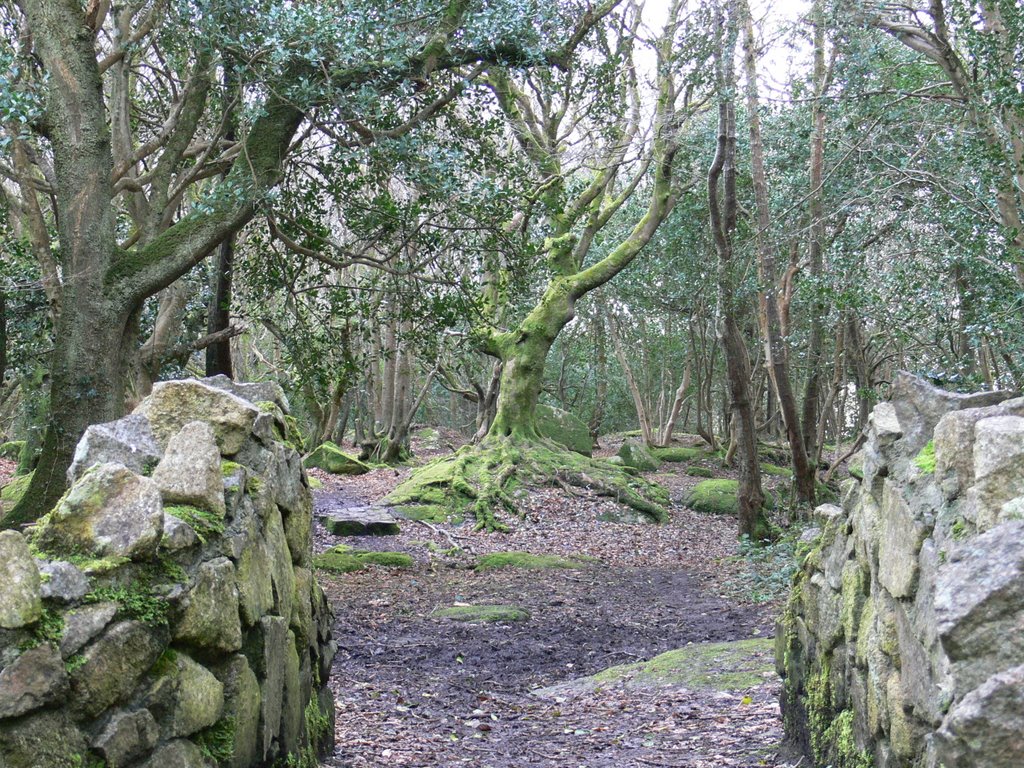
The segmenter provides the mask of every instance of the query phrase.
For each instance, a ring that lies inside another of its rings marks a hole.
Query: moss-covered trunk
[[[539,440],[535,422],[535,412],[542,386],[547,356],[561,329],[574,318],[574,303],[567,280],[555,278],[549,284],[542,299],[515,331],[503,335],[497,342],[494,349],[503,363],[495,416],[485,439],[511,437],[528,440]]]

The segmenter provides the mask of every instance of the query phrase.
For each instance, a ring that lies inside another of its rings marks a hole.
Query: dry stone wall
[[[287,401],[277,384],[238,384],[225,377],[160,383],[134,413],[116,422],[89,427],[79,445],[68,476],[72,487],[50,514],[28,531],[0,534],[0,768],[192,768],[274,766],[314,767],[333,741],[334,702],[326,685],[334,652],[329,607],[312,571],[311,532],[312,499],[298,453],[288,444]]]
[[[777,631],[777,663],[784,682],[782,706],[787,734],[817,765],[838,768],[1020,768],[1024,762],[1024,399],[1004,393],[950,394],[903,373],[894,384],[892,401],[875,407],[859,462],[864,477],[847,481],[842,490],[842,506],[825,505],[816,510],[818,527],[805,534],[802,566]]]

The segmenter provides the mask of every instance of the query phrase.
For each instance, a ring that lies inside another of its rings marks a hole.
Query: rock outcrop
[[[894,384],[892,402],[877,405],[871,416],[868,438],[859,459],[864,478],[847,480],[842,489],[842,507],[826,505],[815,510],[819,528],[805,538],[802,564],[776,635],[777,666],[784,680],[782,707],[787,734],[817,765],[838,768],[1018,768],[1024,764],[1024,538],[1024,399],[1001,393],[958,395],[944,392],[903,373]]]
[[[312,500],[299,455],[288,443],[287,402],[276,384],[238,384],[222,378],[160,383],[134,413],[116,422],[90,427],[79,445],[69,477],[74,484],[52,512],[26,533],[0,532],[0,765],[4,768],[192,768],[312,765],[333,743],[334,700],[326,686],[334,653],[329,606],[310,569]]]

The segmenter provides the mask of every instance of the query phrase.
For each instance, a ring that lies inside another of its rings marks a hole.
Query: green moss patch
[[[26,492],[28,488],[34,473],[30,473],[24,475],[16,476],[6,485],[0,491],[0,501],[4,502],[6,506],[12,506],[18,502]]]
[[[200,542],[204,544],[209,536],[223,534],[225,527],[224,519],[212,512],[189,505],[170,505],[164,507],[164,512],[183,521],[193,528]]]
[[[431,615],[438,618],[445,618],[456,621],[469,622],[498,623],[505,623],[525,621],[530,618],[529,612],[520,607],[508,605],[479,605],[477,606],[455,606],[434,611]]]
[[[684,471],[685,474],[689,476],[708,478],[714,477],[714,471],[706,467],[696,465],[687,467]]]
[[[659,460],[671,463],[683,463],[697,459],[706,458],[708,454],[705,450],[693,447],[680,447],[661,447],[651,448],[650,452]]]
[[[572,693],[583,693],[609,685],[621,685],[628,688],[656,688],[666,686],[676,686],[692,689],[727,691],[744,690],[761,684],[772,677],[774,668],[774,641],[769,637],[731,642],[694,644],[665,653],[643,662],[612,667],[588,677],[564,683],[534,692],[538,696],[547,697]]]
[[[701,482],[694,486],[684,498],[684,504],[699,512],[728,515],[737,513],[738,507],[737,497],[738,491],[738,481],[730,479],[710,479]]]
[[[485,555],[480,558],[476,567],[477,570],[492,570],[506,568],[513,568],[535,570],[558,569],[575,569],[584,567],[595,560],[591,558],[585,558],[581,556],[565,557],[554,555],[537,555],[525,552],[501,552]]]
[[[303,461],[304,466],[320,468],[333,474],[350,475],[359,475],[370,471],[370,467],[355,457],[345,453],[333,442],[327,441],[319,446],[307,456]]]
[[[738,481],[731,479],[709,479],[699,483],[691,489],[683,499],[683,503],[696,511],[708,514],[733,515],[738,512]],[[764,506],[771,508],[775,506],[775,499],[771,494],[766,492]]]
[[[19,460],[22,451],[25,445],[25,441],[17,440],[19,441],[10,441],[0,444],[0,458],[16,461]]]
[[[790,468],[778,466],[770,463],[761,463],[760,468],[762,473],[768,475],[788,478],[792,478],[792,471]]]
[[[386,551],[374,551],[354,549],[345,545],[340,545],[314,557],[314,563],[318,569],[339,573],[348,573],[363,570],[372,565],[396,568],[411,568],[414,564],[413,558],[405,553]]]

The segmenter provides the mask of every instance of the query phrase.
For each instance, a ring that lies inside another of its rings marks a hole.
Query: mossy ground
[[[467,605],[435,610],[431,615],[438,618],[445,618],[456,621],[494,623],[527,621],[530,617],[529,612],[520,607],[508,605]]]
[[[502,514],[518,514],[513,492],[521,484],[572,486],[591,490],[602,496],[607,496],[642,513],[652,521],[663,522],[668,518],[668,496],[663,488],[637,477],[627,469],[569,451],[551,440],[541,438],[530,440],[509,437],[488,440],[477,446],[465,446],[454,455],[432,462],[419,469],[385,499],[409,517],[420,509],[417,519],[450,520],[472,516],[478,529],[503,530],[508,529],[499,519]]]
[[[408,568],[413,566],[414,562],[411,556],[405,553],[395,552],[358,550],[345,545],[339,545],[322,553],[314,558],[314,563],[318,569],[339,573],[348,573],[363,570],[369,566],[373,565],[398,568]]]
[[[778,466],[767,462],[761,464],[760,467],[762,473],[768,475],[788,478],[792,478],[792,470],[786,467]]]
[[[491,570],[505,568],[513,568],[539,570],[552,569],[572,569],[581,568],[596,561],[592,558],[582,556],[564,557],[553,555],[537,555],[525,552],[510,551],[494,553],[483,556],[479,559],[476,570]]]
[[[717,643],[697,643],[661,654],[647,661],[611,667],[594,675],[554,686],[538,693],[542,695],[555,695],[565,692],[581,692],[615,684],[631,688],[655,688],[663,686],[678,686],[686,688],[719,691],[743,690],[760,685],[772,676],[774,667],[773,657],[774,640],[766,638]]]
[[[684,471],[686,475],[690,476],[706,478],[712,478],[715,474],[713,470],[699,465],[688,466]]]

